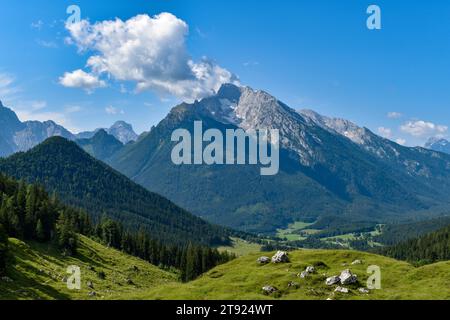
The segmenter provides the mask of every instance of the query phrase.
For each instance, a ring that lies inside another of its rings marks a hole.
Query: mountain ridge
[[[178,243],[185,241],[190,241],[202,244],[208,244],[227,243],[228,239],[227,233],[223,228],[211,225],[174,204],[165,198],[149,191],[131,181],[123,175],[91,156],[80,148],[77,144],[60,137],[52,137],[26,153],[18,153],[5,159],[0,159],[0,172],[18,179],[22,179],[31,183],[39,183],[45,186],[49,192],[56,192],[63,201],[67,204],[85,209],[96,221],[105,215],[121,223],[126,227],[137,231],[142,229],[162,241]]]
[[[217,223],[252,232],[273,231],[277,228],[305,218],[316,218],[320,215],[327,214],[340,216],[350,222],[354,218],[376,221],[413,214],[418,210],[426,210],[450,200],[446,190],[450,190],[450,176],[447,169],[450,165],[450,157],[421,148],[407,148],[377,136],[365,128],[359,129],[370,144],[359,144],[328,126],[320,125],[286,105],[265,91],[225,84],[217,94],[191,104],[183,103],[173,108],[166,117],[140,141],[124,148],[112,157],[110,162],[113,167],[147,188],[165,196],[200,216]],[[170,151],[173,144],[169,138],[174,129],[183,128],[193,133],[193,121],[203,121],[204,130],[214,128],[224,132],[227,128],[260,129],[279,129],[281,137],[281,172],[277,177],[267,178],[259,176],[253,166],[173,166],[170,161]]]

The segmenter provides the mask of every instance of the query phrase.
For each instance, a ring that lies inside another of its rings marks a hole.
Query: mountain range
[[[324,216],[338,216],[343,223],[350,224],[360,220],[376,222],[400,219],[414,215],[435,213],[442,207],[448,208],[450,185],[450,156],[422,148],[408,148],[381,137],[346,120],[326,118],[308,110],[296,111],[264,91],[224,84],[217,94],[191,104],[184,103],[176,107],[154,128],[144,137],[135,143],[126,146],[109,159],[110,165],[150,190],[163,195],[192,212],[213,222],[252,232],[272,232],[296,221],[314,220]],[[172,147],[171,134],[175,129],[184,128],[193,133],[193,121],[202,121],[204,130],[214,128],[224,132],[227,128],[260,129],[279,129],[281,137],[280,173],[273,177],[261,177],[256,166],[174,166],[170,159]]]
[[[4,106],[0,100],[0,157],[8,156],[16,152],[20,152],[27,151],[50,137],[57,136],[63,137],[69,140],[73,140],[91,138],[100,130],[104,130],[111,135],[124,144],[137,140],[138,136],[133,130],[132,126],[122,121],[117,121],[114,125],[107,129],[100,129],[90,132],[84,132],[77,134],[73,134],[68,130],[52,121],[38,122],[40,121],[29,121],[21,122],[15,113],[10,109]]]
[[[114,130],[100,129],[79,134],[75,138],[78,145],[91,155],[104,162],[152,192],[160,194],[193,213],[214,223],[256,233],[271,233],[296,221],[313,221],[326,217],[335,224],[350,226],[358,222],[381,223],[415,217],[428,217],[446,212],[450,206],[450,155],[420,147],[410,148],[399,145],[347,120],[325,117],[311,110],[294,110],[268,93],[260,90],[226,84],[214,95],[192,103],[183,103],[173,108],[167,116],[158,125],[139,137],[130,133],[131,126],[121,123],[115,127],[129,133],[120,135]],[[217,129],[223,133],[228,129],[279,129],[281,141],[280,160],[280,173],[275,176],[260,176],[260,168],[251,165],[221,166],[175,166],[170,159],[174,145],[170,137],[175,129],[183,128],[193,133],[194,121],[202,121],[204,130]],[[12,117],[12,111],[3,107],[2,111]],[[11,122],[5,117],[0,117],[4,124]],[[6,144],[0,139],[0,146]]]

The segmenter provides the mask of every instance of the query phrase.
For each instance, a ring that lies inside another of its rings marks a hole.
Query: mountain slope
[[[77,300],[118,299],[126,299],[140,291],[145,292],[156,286],[177,281],[178,275],[160,269],[144,261],[125,254],[119,251],[104,246],[88,238],[80,236],[77,254],[73,257],[62,255],[60,251],[51,246],[35,243],[25,243],[16,239],[10,239],[9,244],[10,254],[14,256],[13,263],[7,268],[7,275],[13,282],[0,281],[0,300],[56,299],[61,300],[73,299]],[[62,278],[70,276],[66,272],[66,268],[72,264],[81,268],[81,290],[69,290]],[[104,280],[97,275],[102,271],[105,275]],[[86,286],[89,281],[93,283],[93,289]],[[89,296],[89,292],[95,292],[97,296]]]
[[[95,159],[81,149],[74,143],[59,137],[49,139],[26,153],[18,153],[6,159],[0,159],[0,171],[10,176],[30,182],[43,184],[49,192],[56,191],[63,201],[68,204],[86,209],[93,217],[98,219],[104,214],[120,222],[125,226],[137,230],[142,229],[146,231],[154,238],[169,242],[177,243],[190,241],[205,244],[227,243],[227,233],[224,229],[213,226],[187,212],[166,199],[143,188],[101,162]]]
[[[255,261],[263,254],[254,254],[237,259],[215,268],[193,282],[185,284],[169,284],[157,287],[145,294],[138,293],[132,298],[139,299],[160,299],[193,300],[198,299],[219,300],[264,300],[268,299],[295,300],[325,300],[329,298],[335,300],[450,300],[450,280],[448,276],[450,262],[444,262],[417,268],[407,263],[372,254],[353,251],[304,250],[289,253],[291,262],[286,264],[274,264],[260,265]],[[357,285],[343,286],[350,290],[348,294],[334,292],[337,286],[327,286],[324,281],[328,277],[339,275],[344,269],[349,269],[359,277]],[[372,265],[379,266],[381,270],[381,290],[372,290],[367,294],[359,292],[358,288],[365,287],[368,277],[367,268]],[[297,276],[309,266],[316,266],[316,273],[304,279]],[[271,295],[264,295],[261,289],[265,286],[274,286],[279,291]],[[361,264],[351,265],[354,260],[362,260]],[[269,258],[273,253],[268,254]]]
[[[431,262],[450,260],[450,225],[437,231],[397,244],[393,246],[380,249],[380,252],[391,257],[398,259],[410,261],[416,263]]]
[[[117,152],[123,147],[123,144],[112,135],[108,134],[105,130],[101,129],[90,139],[81,139],[75,141],[80,147],[94,157],[104,162]]]
[[[349,224],[356,220],[379,222],[419,213],[428,214],[438,205],[448,206],[450,199],[450,157],[420,148],[406,148],[375,135],[366,129],[358,128],[360,141],[344,135],[329,127],[295,111],[266,92],[224,84],[216,95],[191,104],[182,104],[174,108],[164,120],[139,141],[122,149],[111,158],[110,162],[113,167],[147,188],[165,196],[194,213],[214,222],[253,232],[272,232],[293,222],[315,219],[324,215],[336,215]],[[193,133],[193,121],[202,121],[204,131],[210,128],[219,129],[223,134],[227,128],[259,129],[272,128],[279,129],[281,137],[280,172],[277,176],[260,176],[258,166],[174,166],[170,157],[174,144],[169,140],[174,129],[184,128]]]

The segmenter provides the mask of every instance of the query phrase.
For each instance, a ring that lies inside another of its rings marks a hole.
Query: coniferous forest
[[[174,268],[180,270],[180,277],[182,281],[193,280],[201,274],[217,265],[231,260],[234,256],[227,253],[220,253],[215,249],[190,243],[172,245],[150,238],[146,232],[129,230],[123,227],[122,224],[106,217],[101,218],[98,223],[93,223],[85,211],[62,204],[55,195],[51,196],[40,186],[16,181],[0,174],[0,273],[4,270],[9,260],[7,256],[8,237],[13,237],[24,240],[55,244],[65,255],[76,255],[78,234],[85,235],[106,245],[147,261],[162,268]]]
[[[405,260],[420,265],[435,263],[433,262],[450,260],[450,225],[442,229],[422,236],[417,238],[402,242],[398,244],[388,247],[383,247],[377,251],[382,254],[401,260]]]

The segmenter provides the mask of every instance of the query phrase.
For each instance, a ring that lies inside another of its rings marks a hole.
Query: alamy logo
[[[261,165],[260,173],[264,176],[271,176],[276,175],[279,171],[279,129],[258,129],[260,130],[227,129],[224,137],[223,133],[217,129],[209,129],[203,133],[203,124],[201,120],[194,122],[194,138],[187,129],[178,129],[174,131],[171,138],[172,142],[177,142],[171,153],[172,162],[176,165]]]

